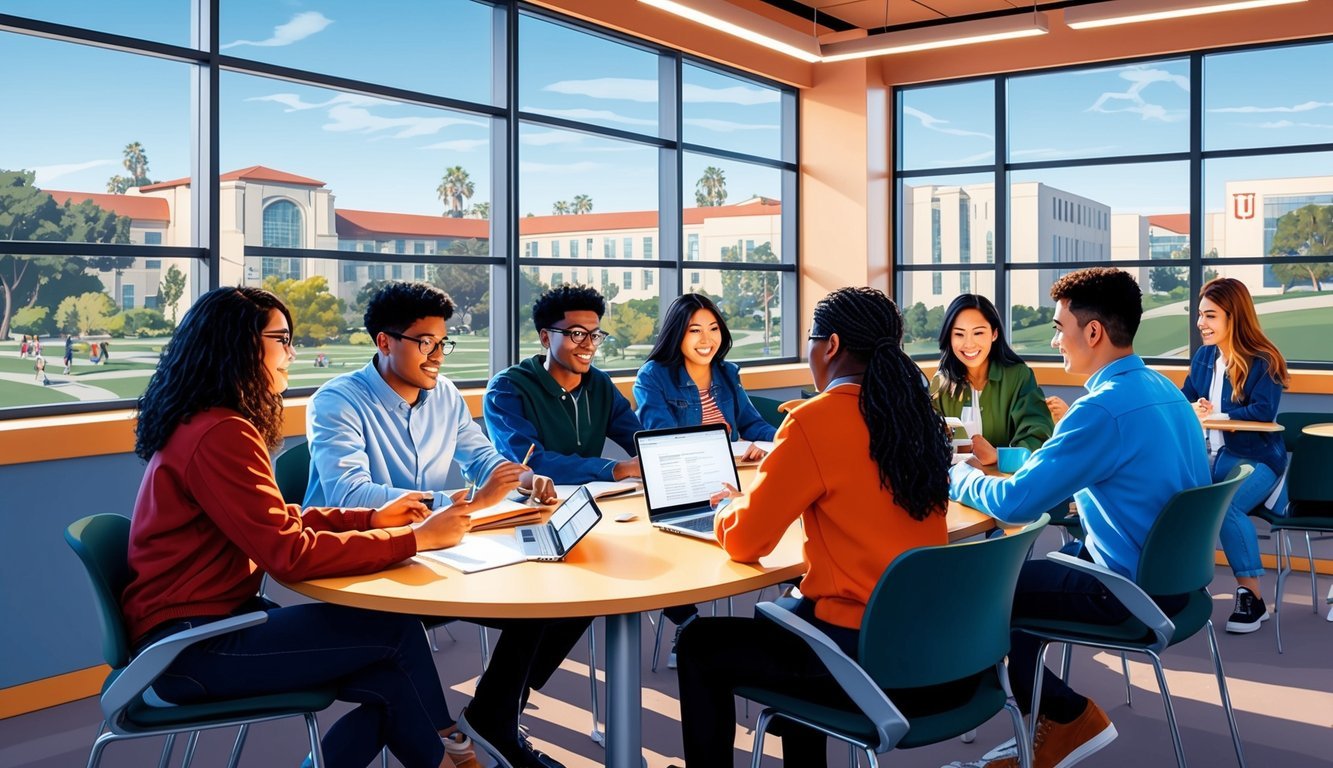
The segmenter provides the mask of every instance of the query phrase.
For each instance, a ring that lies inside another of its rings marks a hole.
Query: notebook
[[[515,529],[515,536],[521,551],[527,560],[554,561],[563,560],[568,553],[601,519],[602,514],[591,494],[586,487],[580,487],[554,511],[549,521],[541,525],[521,526]]]
[[[635,438],[650,521],[653,526],[672,533],[715,541],[713,525],[714,511],[710,504],[710,497],[723,488],[724,483],[740,486],[726,424],[713,424],[637,432]]]

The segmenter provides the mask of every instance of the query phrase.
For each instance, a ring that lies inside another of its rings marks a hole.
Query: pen
[[[468,494],[464,502],[471,503],[475,495],[475,491],[477,486],[475,482],[469,483],[468,490]]]
[[[535,450],[535,443],[531,443],[529,448],[521,464],[527,466],[528,462],[533,454]]]

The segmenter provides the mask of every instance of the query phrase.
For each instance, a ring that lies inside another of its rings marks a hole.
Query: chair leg
[[[182,768],[189,768],[196,750],[200,732],[198,731],[192,731],[188,739],[184,754],[182,764]]]
[[[858,752],[863,751],[858,749],[855,745],[848,743],[848,764],[849,768],[859,768]]]
[[[311,749],[312,768],[324,768],[324,762],[316,713],[311,712],[304,715],[305,722]]]
[[[113,733],[107,732],[105,733],[99,733],[90,751],[89,759],[87,763],[87,768],[97,768],[102,754],[108,744],[116,739]]]
[[[755,734],[752,752],[751,768],[760,768],[763,754],[763,744],[767,727],[773,715],[771,710],[766,709],[760,713],[755,728]]]
[[[1121,651],[1122,669],[1124,678],[1126,698],[1126,705],[1132,707],[1132,687],[1131,683],[1130,670],[1127,659],[1127,654]]]
[[[170,759],[174,746],[176,734],[172,733],[166,737],[160,759],[158,768],[167,768],[170,762]]]
[[[868,768],[878,768],[877,758],[873,750],[869,749],[865,749],[864,752],[866,754],[868,761]]]
[[[483,674],[488,667],[490,660],[490,650],[487,627],[478,624],[482,670]]]
[[[1212,657],[1220,695],[1224,710],[1227,716],[1235,751],[1240,768],[1245,768],[1242,743],[1240,738],[1223,667],[1221,660],[1213,623],[1208,621],[1206,627],[1208,635],[1209,646]]]
[[[605,746],[605,734],[599,727],[599,706],[596,675],[597,664],[596,624],[594,620],[589,625],[588,631],[589,641],[589,676],[591,700],[592,727],[589,735],[591,740],[600,745]]]
[[[1029,744],[1033,744],[1035,750],[1035,733],[1040,711],[1039,705],[1041,697],[1045,667],[1044,662],[1044,655],[1049,643],[1043,639],[1039,644],[1037,650],[1037,662],[1035,667],[1032,698],[1030,711],[1031,715],[1028,729],[1027,740]]]
[[[655,673],[657,670],[659,658],[659,653],[662,639],[663,625],[665,620],[664,611],[659,610],[655,624],[655,637],[652,658],[651,671]]]
[[[1021,712],[1014,698],[1009,696],[1004,707],[1010,714],[1014,730],[1015,740],[1019,756],[1020,768],[1032,768],[1031,744],[1026,737],[1027,728],[1023,720]]]
[[[441,624],[436,628],[443,628],[452,643],[457,641],[450,628],[449,624]]]
[[[1305,532],[1305,539],[1307,547],[1307,560],[1311,584],[1312,612],[1316,614],[1319,612],[1317,598],[1318,585],[1313,555],[1311,533],[1308,531]]]
[[[241,725],[238,730],[237,736],[227,763],[227,768],[236,768],[239,762],[239,758],[248,734],[249,723]]]
[[[1072,644],[1064,644],[1061,657],[1060,676],[1067,686],[1071,677],[1072,655]]]
[[[1176,756],[1178,768],[1186,768],[1186,761],[1166,678],[1158,655],[1151,651],[1144,651],[1151,659],[1161,692],[1167,720],[1170,729]]]
[[[1291,573],[1290,550],[1290,542],[1285,530],[1276,531],[1278,552],[1277,559],[1278,572],[1276,582],[1273,612],[1277,646],[1280,654],[1284,652],[1283,648],[1281,630],[1281,613],[1282,597],[1286,578]]]
[[[434,626],[426,631],[427,636],[432,653],[438,653],[439,649],[437,641],[436,632]]]
[[[382,748],[380,755],[381,761],[381,768],[389,768],[389,752],[386,745],[386,747]]]

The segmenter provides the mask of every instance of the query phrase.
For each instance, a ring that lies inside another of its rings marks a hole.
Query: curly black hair
[[[1091,267],[1072,272],[1057,279],[1050,289],[1050,297],[1055,301],[1068,300],[1069,309],[1078,319],[1081,328],[1093,319],[1099,321],[1106,330],[1107,337],[1114,346],[1123,348],[1132,346],[1142,315],[1142,292],[1137,282],[1129,273],[1119,269],[1106,267]]]
[[[657,340],[647,359],[672,367],[682,366],[685,358],[681,349],[692,315],[699,310],[706,310],[712,313],[717,320],[721,341],[712,360],[713,365],[721,364],[734,343],[723,314],[707,295],[696,293],[686,293],[674,300],[669,307],[661,324]]]
[[[1006,367],[1022,363],[1021,358],[1014,352],[1005,339],[1003,324],[998,311],[990,299],[979,294],[965,293],[955,298],[946,310],[938,339],[938,343],[941,354],[938,370],[943,385],[941,389],[955,396],[962,392],[967,383],[966,367],[954,353],[952,347],[952,331],[959,315],[966,309],[977,309],[997,335],[991,347],[988,359],[990,364]]]
[[[921,370],[902,350],[903,320],[897,306],[884,292],[868,287],[847,287],[832,292],[816,304],[811,332],[812,338],[838,334],[841,349],[866,365],[858,403],[870,437],[870,455],[878,467],[881,486],[890,491],[896,501],[913,519],[922,520],[932,514],[947,514],[950,464],[953,449],[942,417],[934,410]]]
[[[165,445],[178,425],[200,412],[213,407],[229,408],[241,414],[259,430],[272,450],[282,445],[283,397],[270,391],[270,379],[263,362],[263,331],[273,310],[282,313],[291,329],[291,314],[276,294],[254,287],[221,287],[203,294],[186,313],[177,329],[162,351],[157,367],[138,402],[135,454],[146,460]]]
[[[453,316],[455,306],[449,295],[434,285],[418,282],[391,281],[384,284],[369,298],[363,318],[366,331],[374,340],[383,331],[402,333],[415,322],[425,317],[441,317],[447,321]]]
[[[600,319],[605,314],[606,308],[605,300],[599,292],[588,286],[582,285],[565,284],[549,290],[540,295],[534,304],[531,317],[538,332],[563,319],[565,313],[571,311],[594,311]]]

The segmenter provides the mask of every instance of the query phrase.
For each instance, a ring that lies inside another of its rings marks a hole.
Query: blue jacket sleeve
[[[1190,403],[1196,402],[1208,390],[1209,381],[1203,377],[1206,370],[1202,357],[1205,348],[1201,347],[1192,360],[1185,382],[1181,388],[1181,392]]]
[[[1282,386],[1271,377],[1268,362],[1261,358],[1253,358],[1246,383],[1246,398],[1243,403],[1235,404],[1235,393],[1232,394],[1232,409],[1226,412],[1229,419],[1271,422],[1275,420],[1282,393]]]
[[[734,363],[725,363],[722,367],[727,380],[733,391],[736,407],[736,428],[740,438],[746,440],[772,441],[776,434],[777,429],[765,420],[750,400],[739,379],[739,369]]]
[[[588,458],[545,451],[535,428],[525,415],[522,398],[504,377],[495,377],[483,397],[483,413],[489,434],[497,450],[511,461],[522,462],[530,446],[536,446],[527,464],[537,474],[551,477],[557,484],[578,484],[601,480],[612,481],[615,461],[599,457]],[[620,395],[624,410],[633,418],[628,402]]]
[[[637,416],[643,427],[650,429],[667,428],[680,426],[666,402],[666,391],[664,387],[662,374],[667,370],[650,361],[639,370],[633,388],[633,394],[637,410]]]

